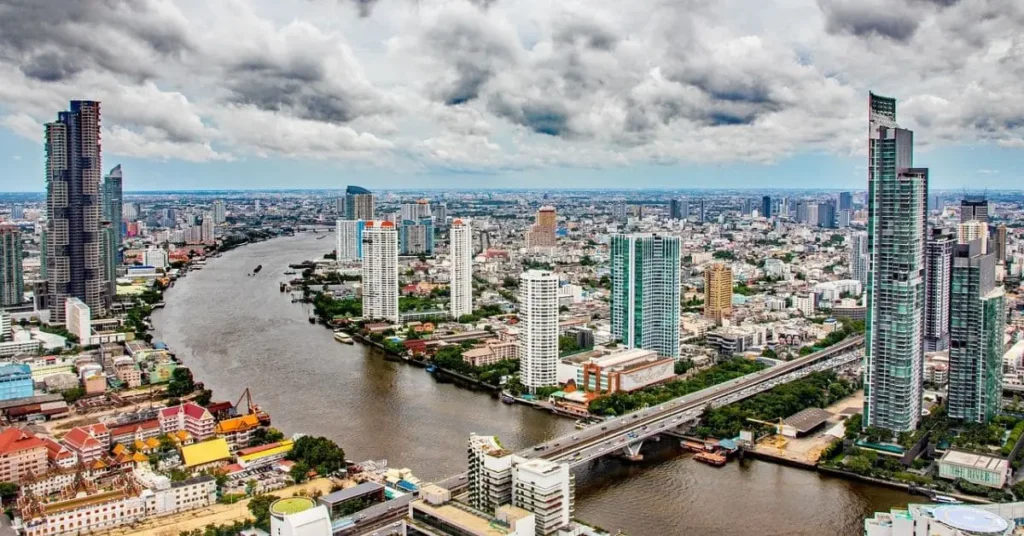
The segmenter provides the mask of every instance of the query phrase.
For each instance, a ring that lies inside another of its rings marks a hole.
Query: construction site
[[[813,468],[817,463],[823,451],[837,439],[843,437],[847,418],[862,411],[863,403],[863,391],[858,391],[851,396],[823,409],[817,408],[809,408],[789,417],[776,422],[756,421],[752,422],[774,428],[774,433],[763,437],[748,445],[746,450],[755,457],[759,457],[801,467]],[[753,436],[745,431],[740,438],[747,441],[753,441]]]

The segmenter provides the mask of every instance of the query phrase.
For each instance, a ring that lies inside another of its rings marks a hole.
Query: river
[[[287,434],[299,432],[330,437],[342,446],[351,460],[387,459],[392,467],[408,467],[423,480],[437,479],[465,470],[465,443],[470,433],[497,434],[506,446],[517,449],[573,430],[573,422],[519,405],[506,405],[487,394],[437,382],[422,369],[387,360],[375,349],[336,343],[328,330],[308,324],[306,310],[278,291],[288,264],[322,256],[333,248],[333,239],[316,240],[311,233],[244,246],[209,261],[207,267],[178,281],[165,295],[166,307],[153,313],[154,337],[165,342],[214,394],[214,400],[235,399],[249,386],[257,403],[272,414],[274,425]],[[608,529],[620,529],[633,536],[677,534],[768,535],[861,534],[863,516],[914,500],[907,494],[763,462],[747,461],[717,468],[696,463],[666,442],[645,447],[645,461],[635,465],[609,459],[577,473],[577,518]],[[260,263],[264,267],[255,277],[248,274]]]

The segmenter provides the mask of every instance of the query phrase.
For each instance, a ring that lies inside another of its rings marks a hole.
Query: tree
[[[254,496],[248,504],[248,508],[255,520],[254,524],[265,531],[270,531],[270,505],[280,498],[275,495],[265,495]]]
[[[195,385],[192,373],[187,367],[178,367],[173,372],[167,388],[167,395],[170,397],[181,397],[192,393],[195,389]]]
[[[559,347],[559,352],[564,355],[577,352],[581,349],[577,342],[576,338],[572,336],[560,336],[558,341]]]
[[[323,437],[303,436],[294,443],[293,448],[287,455],[287,459],[297,462],[301,462],[321,475],[331,475],[345,468],[345,453],[334,441]]]
[[[253,431],[250,440],[249,446],[257,446],[280,441],[284,438],[284,434],[275,428],[271,427],[265,428],[260,427]]]
[[[195,403],[205,407],[209,405],[211,401],[212,397],[212,391],[209,389],[203,389],[194,399]]]
[[[85,392],[84,388],[80,387],[75,387],[66,390],[61,393],[66,403],[73,404],[84,396]]]
[[[306,463],[299,461],[301,462],[296,462],[290,470],[289,473],[293,481],[297,484],[303,483],[308,479],[309,473],[309,467]]]
[[[0,482],[0,498],[5,502],[17,496],[19,490],[19,486],[17,484],[9,482]]]

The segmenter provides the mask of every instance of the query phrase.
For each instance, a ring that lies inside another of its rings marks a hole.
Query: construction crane
[[[257,405],[253,403],[251,392],[249,387],[246,387],[242,394],[234,406],[236,414],[244,415],[245,414],[252,414],[256,415],[262,426],[269,426],[271,421],[269,413],[265,412]],[[247,410],[244,414],[239,412],[239,407],[243,399],[246,400],[247,406]]]
[[[776,449],[782,450],[789,441],[783,436],[784,419],[780,417],[777,423],[760,420],[748,417],[747,421],[773,427],[775,427],[775,435],[771,442]]]

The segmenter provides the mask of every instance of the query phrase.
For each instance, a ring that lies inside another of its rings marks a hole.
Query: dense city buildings
[[[362,313],[364,318],[373,319],[382,319],[398,323],[399,317],[398,300],[398,235],[394,223],[386,221],[365,221],[362,236]]]
[[[20,306],[24,300],[23,249],[21,230],[16,226],[10,225],[0,225],[0,307]]]
[[[950,292],[953,258],[956,241],[953,235],[949,230],[941,228],[932,228],[926,247],[927,262],[926,271],[926,280],[925,336],[925,350],[930,352],[945,350],[949,348],[949,320]]]
[[[972,422],[989,422],[1001,408],[1002,386],[1003,329],[1005,324],[1005,290],[995,282],[995,254],[983,251],[980,240],[974,240],[967,244],[958,245],[953,261],[950,300],[948,411],[950,417]]]
[[[451,276],[450,281],[450,311],[452,318],[456,319],[472,313],[473,309],[472,285],[473,279],[472,269],[474,252],[473,251],[472,230],[470,220],[456,218],[452,223],[450,230],[449,239]]]
[[[665,357],[679,357],[680,271],[680,242],[678,237],[655,234],[634,234],[630,235],[615,235],[611,237],[611,319],[613,336],[628,347],[652,350]]]
[[[732,309],[733,285],[733,276],[731,268],[727,265],[722,263],[715,263],[706,267],[704,274],[704,317],[720,325],[724,319],[731,315]]]
[[[45,125],[46,151],[47,202],[46,256],[49,293],[50,323],[64,324],[64,302],[70,296],[80,298],[99,316],[105,315],[105,296],[109,289],[104,276],[101,254],[101,172],[102,158],[100,142],[100,103],[92,101],[72,101],[69,110],[60,112],[57,121]]]
[[[349,220],[360,220],[369,221],[375,219],[375,210],[376,200],[374,195],[368,190],[358,186],[351,185],[347,187],[344,199],[344,219]]]
[[[520,276],[518,296],[520,322],[518,326],[518,337],[520,361],[520,382],[531,391],[541,387],[556,385],[557,379],[557,364],[559,351],[558,300],[559,278],[551,272],[538,270],[528,270]]]
[[[865,426],[875,426],[898,432],[914,431],[921,415],[926,267],[927,211],[928,169],[913,168],[913,132],[897,127],[896,100],[871,94],[869,98],[869,143],[868,176],[869,197],[868,246],[870,261],[868,288],[868,329],[866,350],[864,418]]]

